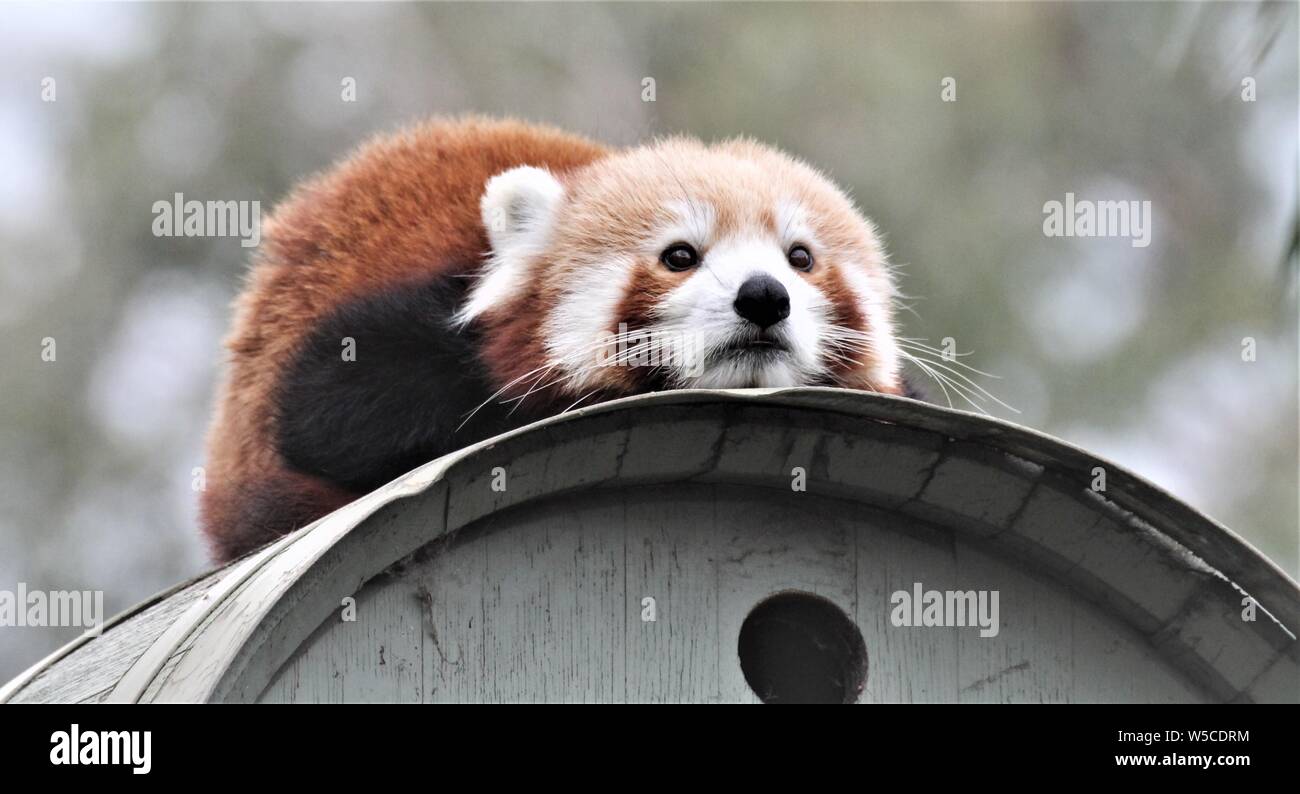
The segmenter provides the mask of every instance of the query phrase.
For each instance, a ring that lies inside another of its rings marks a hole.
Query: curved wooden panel
[[[221,573],[216,596],[188,609],[123,675],[111,699],[195,701],[557,699],[669,700],[752,699],[734,663],[735,636],[749,608],[778,587],[822,594],[855,620],[874,662],[863,700],[1300,700],[1299,592],[1296,583],[1234,534],[1140,478],[1079,449],[1011,424],[907,400],[832,389],[660,393],[598,405],[529,426],[434,461]],[[889,594],[918,582],[941,589],[1004,590],[1005,628],[998,638],[973,639],[961,631],[909,631],[886,622]],[[641,598],[671,592],[672,616],[640,626]],[[473,679],[442,666],[456,659],[494,674]],[[337,623],[342,599],[355,596],[362,619]],[[1096,465],[1108,472],[1105,493],[1090,490]],[[1249,598],[1259,605],[1254,620],[1243,620]],[[791,488],[797,470],[806,490]]]

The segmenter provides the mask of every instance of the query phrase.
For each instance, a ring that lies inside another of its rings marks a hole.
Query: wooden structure
[[[1081,450],[1015,425],[906,400],[830,389],[659,393],[574,411],[441,458],[265,549],[159,596],[116,619],[101,636],[77,640],[0,689],[2,701],[442,702],[455,701],[743,701],[821,699],[867,702],[924,701],[1300,701],[1300,588],[1236,535],[1157,488]],[[969,625],[900,626],[900,594],[930,592],[997,594],[996,636]],[[1105,470],[1105,491],[1093,490],[1098,466]]]

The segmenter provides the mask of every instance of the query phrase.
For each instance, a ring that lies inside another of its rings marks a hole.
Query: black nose
[[[782,284],[770,275],[763,274],[752,276],[742,283],[733,306],[737,314],[764,329],[776,324],[790,315],[790,302],[788,293]]]

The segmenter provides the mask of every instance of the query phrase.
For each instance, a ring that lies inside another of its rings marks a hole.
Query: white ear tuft
[[[548,231],[552,214],[564,194],[564,188],[549,171],[531,166],[520,166],[498,174],[487,183],[481,202],[481,213],[493,250],[499,256],[521,244],[534,242]]]
[[[480,203],[481,214],[492,250],[466,302],[456,314],[455,321],[462,326],[492,308],[505,305],[527,281],[527,265],[532,256],[543,247],[551,228],[554,212],[564,195],[564,188],[551,173],[541,168],[522,166],[502,172],[488,181]]]

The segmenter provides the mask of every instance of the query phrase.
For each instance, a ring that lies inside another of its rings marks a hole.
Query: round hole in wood
[[[850,618],[830,600],[809,593],[792,591],[776,594],[762,601],[749,613],[741,627],[738,646],[740,664],[747,683],[764,703],[829,703],[850,704],[856,702],[865,685],[868,667],[867,651],[860,631]]]

